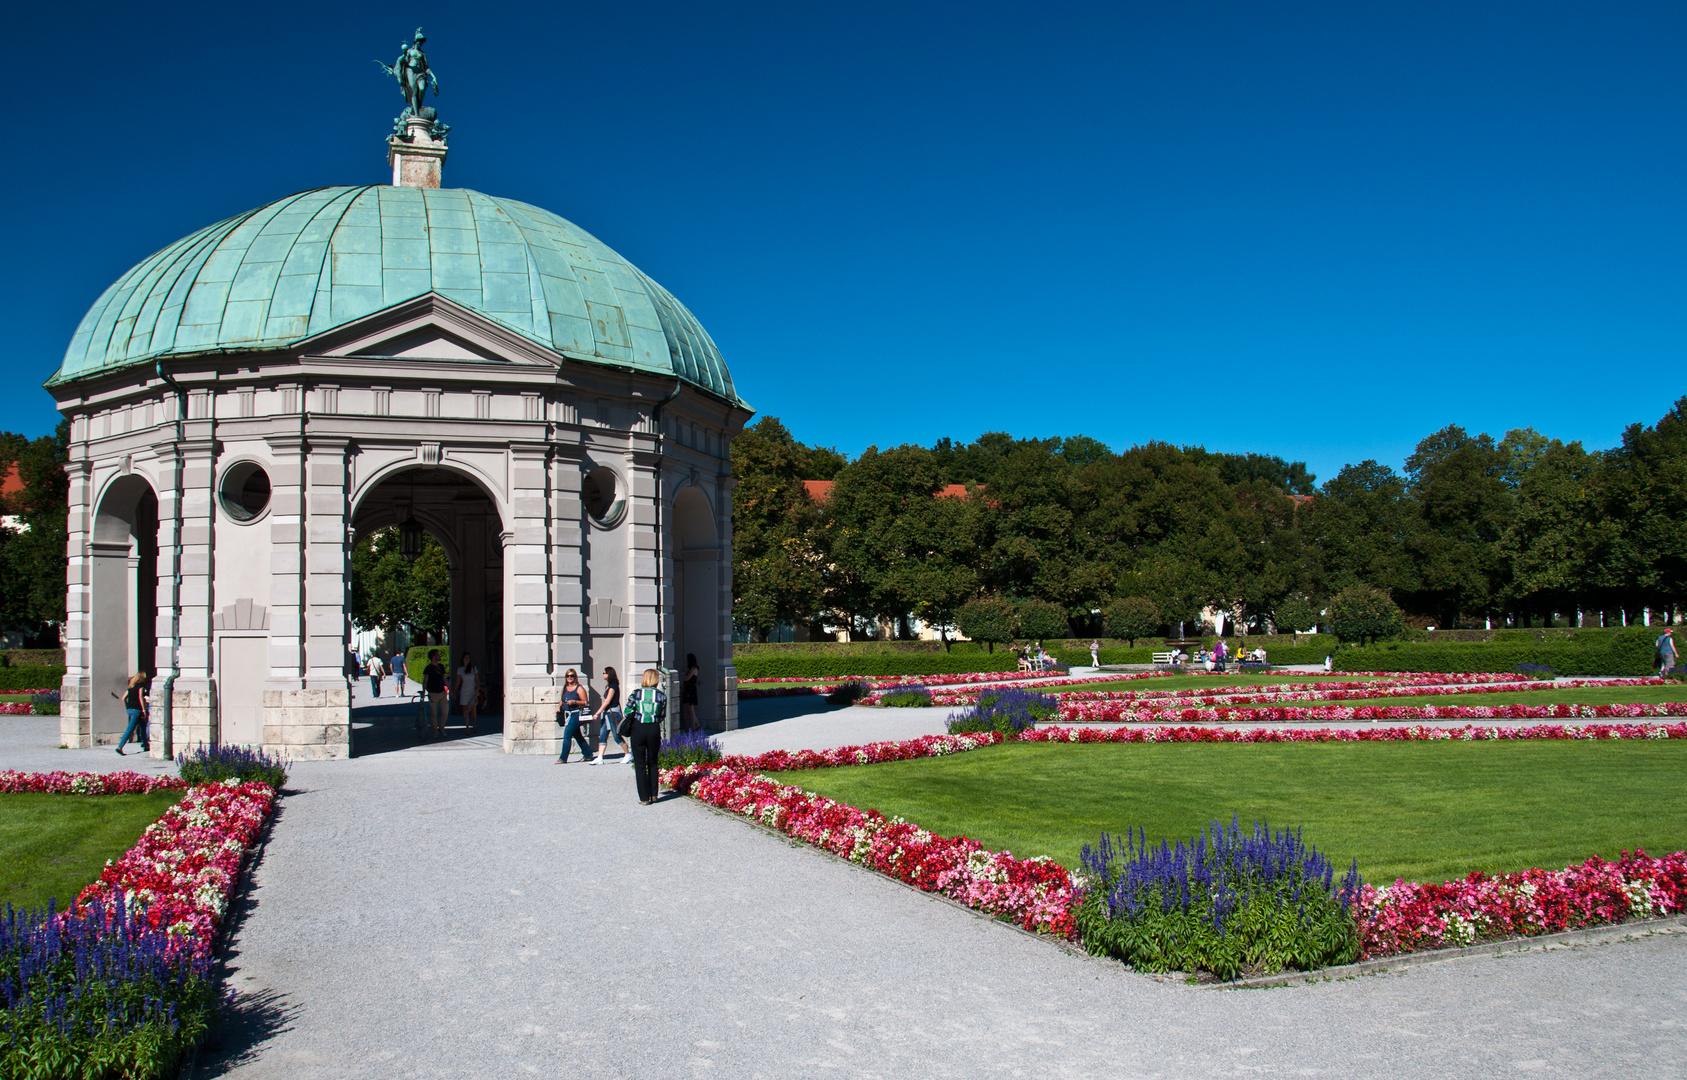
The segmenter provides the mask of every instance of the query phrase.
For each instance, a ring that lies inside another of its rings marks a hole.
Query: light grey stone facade
[[[132,671],[176,672],[171,698],[174,747],[214,741],[259,745],[297,759],[345,757],[351,753],[350,695],[344,668],[349,632],[349,554],[358,537],[413,516],[445,547],[452,569],[452,647],[478,656],[511,753],[556,753],[561,731],[552,721],[565,669],[638,671],[651,666],[677,668],[694,652],[702,668],[700,718],[714,730],[736,727],[736,682],[731,660],[731,487],[727,447],[751,413],[742,403],[665,372],[582,361],[432,289],[280,348],[218,349],[83,374],[50,387],[71,424],[67,661],[61,717],[63,741],[74,748],[114,743],[123,730],[122,685]]]

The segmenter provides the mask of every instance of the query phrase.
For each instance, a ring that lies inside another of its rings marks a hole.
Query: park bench
[[[1168,666],[1172,665],[1176,654],[1172,651],[1164,651],[1152,653],[1152,663],[1158,666]]]

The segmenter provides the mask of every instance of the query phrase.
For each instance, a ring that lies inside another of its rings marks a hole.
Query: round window
[[[582,479],[582,499],[586,512],[592,520],[601,525],[612,526],[619,522],[624,513],[625,504],[618,478],[610,468],[600,466],[589,471]]]
[[[239,462],[225,471],[218,493],[220,502],[225,512],[236,521],[252,521],[261,515],[268,506],[271,496],[270,478],[258,464],[251,462]]]

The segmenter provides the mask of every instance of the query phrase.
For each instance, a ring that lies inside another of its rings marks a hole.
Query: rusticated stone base
[[[209,745],[217,741],[216,710],[216,694],[214,686],[201,682],[189,687],[179,682],[172,687],[172,736],[174,752],[180,753],[202,745]],[[152,757],[162,758],[164,752],[163,731],[163,711],[160,706],[163,683],[156,681],[148,726],[148,737]]]
[[[85,749],[94,746],[92,732],[92,710],[89,687],[67,677],[61,684],[60,727],[62,745],[75,749]]]
[[[350,689],[337,689],[292,689],[263,691],[264,721],[262,739],[263,749],[291,760],[314,760],[350,758]]]
[[[504,710],[504,752],[515,754],[546,754],[555,755],[560,753],[562,728],[555,723],[555,715],[561,700],[561,686],[517,686],[511,688]]]

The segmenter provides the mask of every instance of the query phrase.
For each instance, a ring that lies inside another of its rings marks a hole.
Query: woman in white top
[[[480,689],[480,682],[478,670],[474,665],[470,654],[465,653],[462,658],[461,665],[455,676],[457,699],[462,709],[465,725],[470,735],[474,733],[477,719],[476,714]]]

